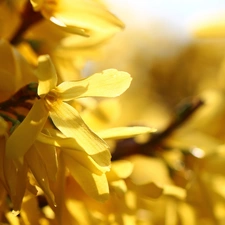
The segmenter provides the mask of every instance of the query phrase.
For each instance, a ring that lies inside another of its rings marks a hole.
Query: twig
[[[159,133],[156,133],[152,135],[151,139],[147,142],[143,144],[136,143],[134,139],[129,139],[123,140],[118,142],[116,147],[113,153],[112,154],[112,160],[116,160],[121,158],[135,154],[142,154],[150,156],[156,154],[154,153],[161,150],[161,142],[174,132],[177,128],[184,124],[204,103],[201,99],[193,98],[192,97],[191,101],[186,102],[179,107],[179,108],[176,112],[174,117],[171,122],[165,130]]]
[[[30,2],[31,1],[27,1],[26,5],[25,6],[24,10],[21,14],[21,20],[22,20],[21,24],[13,36],[10,42],[14,45],[18,44],[22,39],[22,37],[27,30],[33,25],[38,22],[43,18],[40,12],[34,12],[34,11]]]
[[[27,104],[25,101],[34,99],[39,96],[37,96],[37,88],[38,84],[36,83],[30,83],[18,90],[12,97],[5,101],[0,103],[0,110],[4,111],[8,111],[11,109],[9,108],[20,106],[30,109],[30,105],[27,101]]]

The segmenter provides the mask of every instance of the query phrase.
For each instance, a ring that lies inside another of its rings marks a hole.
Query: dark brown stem
[[[22,39],[22,37],[27,30],[33,25],[38,22],[43,18],[40,12],[34,12],[34,11],[30,2],[31,1],[27,1],[26,5],[25,6],[24,10],[21,14],[21,20],[22,20],[21,24],[18,29],[13,36],[10,42],[14,45],[18,44]]]
[[[38,84],[36,83],[31,83],[27,85],[18,90],[12,97],[5,101],[0,103],[0,110],[5,111],[10,111],[10,108],[19,106],[24,107],[30,109],[31,104],[30,106],[29,102],[26,103],[27,100],[31,100],[36,98],[37,97],[37,88]]]
[[[153,155],[162,148],[161,143],[179,127],[185,123],[193,114],[197,110],[204,104],[202,100],[200,99],[194,98],[186,102],[180,106],[171,122],[165,130],[161,132],[153,134],[150,140],[147,142],[143,144],[136,143],[134,139],[129,139],[123,140],[118,142],[116,147],[113,153],[112,154],[112,160],[116,160],[121,158],[135,154]]]

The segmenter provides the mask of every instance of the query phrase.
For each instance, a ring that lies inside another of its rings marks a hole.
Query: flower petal
[[[87,154],[82,147],[78,145],[75,139],[71,138],[66,138],[58,137],[54,136],[54,137],[46,135],[47,134],[41,133],[38,136],[37,140],[44,144],[51,145],[56,147],[60,147],[62,150],[75,159],[91,171],[98,174],[102,174],[104,172],[109,171],[109,166],[101,166],[97,164],[98,161],[98,159],[96,163],[89,154],[88,156]],[[74,150],[76,151],[71,151]],[[47,152],[49,151],[44,151]]]
[[[131,156],[130,155],[129,160],[133,165],[133,169],[132,173],[129,178],[130,178],[135,185],[146,185],[151,183],[152,182],[158,185],[162,186],[166,184],[171,184],[171,179],[169,174],[168,169],[162,159],[158,158],[151,158],[146,156],[138,155],[134,155],[136,156]],[[147,170],[145,169],[148,168]]]
[[[8,125],[6,121],[1,117],[0,118],[0,136],[2,136],[7,133]]]
[[[34,10],[36,11],[40,10],[44,3],[44,0],[30,0],[30,1],[32,5]]]
[[[112,163],[112,167],[109,173],[107,173],[107,177],[110,182],[112,181],[116,181],[122,179],[124,179],[131,175],[131,174],[133,170],[133,164],[131,162],[124,160],[117,160]]]
[[[104,130],[96,132],[98,136],[99,136],[104,139],[121,139],[133,137],[140,134],[151,133],[155,132],[156,130],[155,128],[145,127],[137,126],[133,126],[135,127],[117,127]]]
[[[79,145],[83,148],[88,155],[91,155],[94,160],[101,166],[109,166],[111,157],[110,153],[108,149],[108,145],[99,137],[92,131],[90,129],[84,122],[77,111],[71,106],[66,103],[58,101],[55,101],[52,106],[52,108],[50,111],[50,116],[52,120],[55,125],[66,137],[70,137],[75,139]]]
[[[4,163],[3,167],[5,179],[11,200],[13,204],[13,209],[15,212],[19,212],[25,192],[26,188],[27,174],[27,164],[22,164],[15,159],[15,160],[4,158]]]
[[[36,222],[40,220],[41,217],[40,212],[40,208],[38,203],[38,199],[32,194],[28,192],[24,198],[23,201],[22,208],[20,214],[20,215],[23,219],[24,224],[36,224]]]
[[[42,143],[50,145],[57,147],[70,149],[81,150],[83,151],[83,147],[82,149],[80,145],[78,145],[78,144],[74,138],[66,138],[55,136],[50,136],[41,132],[40,132],[37,137],[37,140]]]
[[[117,69],[107,69],[109,70],[105,70],[101,73],[97,73],[92,75],[85,79],[77,81],[72,82],[70,81],[61,83],[61,84],[57,86],[57,89],[62,100],[66,101],[71,100],[75,98],[88,97],[116,97],[122,94],[130,85],[132,79],[130,75],[128,73],[116,70]]]
[[[57,176],[58,167],[58,163],[56,149],[55,147],[38,142],[35,143],[37,150],[39,154],[42,159],[43,163],[45,166],[47,173],[48,176],[50,180],[55,181]],[[44,148],[44,152],[43,150]]]
[[[37,76],[39,80],[38,91],[38,95],[41,96],[47,94],[51,90],[57,85],[57,76],[55,68],[49,56],[47,55],[43,55],[39,57],[38,60]]]
[[[45,17],[57,25],[65,31],[85,36],[91,36],[87,40],[83,38],[83,42],[87,42],[90,41],[93,45],[100,43],[109,38],[124,27],[124,24],[117,18],[107,10],[105,6],[98,1],[93,0],[89,1],[77,0],[71,0],[49,1],[45,1],[42,5],[42,2],[36,0],[32,0],[34,6],[36,10],[41,10],[44,17]]]
[[[121,197],[127,192],[127,188],[126,184],[124,180],[115,180],[117,181],[110,182],[110,192],[112,192],[116,193],[117,196]]]
[[[98,175],[89,171],[88,169],[78,163],[74,159],[63,153],[64,159],[65,159],[65,163],[69,169],[71,173],[74,178],[86,193],[95,199],[99,201],[104,201],[108,199],[109,195],[109,189],[107,180],[105,174]]]
[[[25,156],[30,169],[36,180],[39,185],[46,195],[53,205],[56,205],[55,202],[54,194],[52,192],[49,186],[49,182],[48,175],[45,165],[41,156],[35,145],[34,144],[30,150],[29,150]]]
[[[42,99],[41,99],[37,101],[36,101],[28,114],[21,124],[19,125],[8,139],[6,145],[6,156],[10,158],[17,158],[22,156],[25,154],[35,141],[38,134],[42,129],[48,117],[48,112],[46,108]]]
[[[110,167],[108,166],[103,166],[105,167],[100,166],[88,155],[84,152],[79,151],[75,151],[67,150],[63,149],[64,154],[65,154],[72,158],[86,168],[90,170],[90,172],[100,175],[110,170]]]
[[[205,19],[196,23],[194,25],[192,28],[192,32],[195,37],[200,38],[213,39],[213,38],[217,39],[220,38],[224,38],[225,36],[224,27],[225,29],[225,18],[224,14],[216,13],[218,14],[212,15],[208,18],[210,19]]]

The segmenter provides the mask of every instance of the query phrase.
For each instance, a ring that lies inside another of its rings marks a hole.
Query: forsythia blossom
[[[38,134],[42,129],[49,115],[57,128],[67,137],[74,138],[79,146],[84,149],[89,154],[96,154],[107,149],[106,143],[87,127],[79,115],[79,113],[71,106],[64,102],[77,98],[93,96],[114,97],[119,95],[129,87],[131,80],[130,74],[113,70],[107,70],[102,72],[104,73],[95,74],[85,79],[78,81],[64,82],[57,86],[57,76],[53,66],[48,56],[40,56],[37,74],[39,80],[38,93],[40,99],[36,101],[33,107],[23,122],[10,137],[7,143],[7,149],[6,153],[9,157],[14,158],[22,156],[29,148],[37,137]],[[16,145],[20,149],[15,152]]]
[[[44,17],[52,22],[58,26],[62,29],[68,32],[88,37],[90,37],[92,43],[100,43],[105,40],[109,38],[124,26],[122,22],[109,12],[103,4],[95,0],[90,0],[86,1],[80,0],[40,0],[31,0],[31,2],[35,11],[41,11]]]
[[[174,48],[179,47],[168,43],[167,35],[157,35],[157,49],[151,32],[150,38],[145,31],[132,28],[130,32],[115,39],[105,48],[101,45],[124,27],[123,23],[107,9],[102,0],[0,0],[1,28],[0,57],[0,224],[19,225],[39,224],[44,225],[62,225],[67,224],[96,225],[134,224],[151,225],[160,224],[171,225],[224,224],[225,192],[222,187],[225,186],[224,166],[225,158],[225,130],[223,125],[225,120],[225,88],[224,33],[224,15],[196,29],[194,33],[198,40],[190,43],[175,53]],[[174,111],[174,104],[182,99],[181,105]],[[168,53],[172,49],[173,54],[155,54],[163,51]],[[143,127],[138,124],[150,125],[158,128]],[[109,69],[117,67],[128,72]],[[123,96],[116,98],[129,89]],[[103,71],[98,74],[92,71]],[[186,99],[189,95],[194,96]]]
[[[107,183],[107,179],[103,173],[109,171],[111,154],[110,154],[108,145],[86,125],[75,108],[74,108],[66,102],[76,98],[89,97],[89,96],[106,97],[114,97],[119,95],[125,91],[129,86],[131,81],[131,77],[128,73],[122,72],[112,69],[101,72],[84,79],[76,81],[67,81],[62,83],[57,86],[57,76],[53,65],[50,59],[47,55],[39,57],[39,62],[37,70],[37,76],[39,80],[38,91],[39,98],[34,104],[32,108],[24,120],[12,134],[8,139],[6,145],[6,156],[12,159],[16,159],[24,156],[26,153],[33,145],[40,135],[40,140],[44,133],[41,133],[49,116],[57,129],[67,138],[72,139],[72,144],[66,145],[66,148],[71,150],[64,151],[64,156],[67,163],[71,169],[71,172],[75,171],[74,175],[80,184],[88,191],[89,189],[85,187],[84,180],[85,169],[80,164],[75,167],[73,159],[88,167],[97,167],[97,171],[99,171],[103,182]],[[75,148],[79,152],[71,152]],[[51,141],[53,137],[49,136],[49,141]],[[76,176],[80,170],[80,175]],[[95,166],[90,166],[89,164],[93,164]],[[31,151],[27,152],[32,155]]]

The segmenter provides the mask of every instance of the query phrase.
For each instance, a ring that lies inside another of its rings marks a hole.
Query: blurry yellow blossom
[[[7,38],[0,40],[0,218],[0,224],[21,225],[35,224],[48,225],[63,224],[102,225],[129,224],[154,225],[159,224],[168,225],[225,224],[225,192],[222,188],[225,184],[225,132],[224,128],[225,114],[225,66],[224,15],[218,15],[193,28],[193,39],[181,44],[177,39],[163,33],[159,24],[153,24],[157,39],[153,34],[136,27],[108,43],[107,48],[100,48],[102,43],[107,40],[123,27],[123,23],[110,12],[101,0],[1,0],[0,5],[1,37]],[[114,99],[129,88],[128,92],[122,97]],[[94,58],[98,63],[88,61]]]
[[[111,37],[112,35],[123,27],[123,23],[119,20],[112,14],[108,11],[104,5],[94,0],[85,1],[79,0],[65,0],[43,1],[31,0],[34,10],[42,12],[43,16],[50,20],[52,22],[57,25],[65,31],[77,34],[88,37],[91,36],[91,42],[100,43],[105,40]]]
[[[210,16],[212,17],[206,18],[205,17],[204,22],[203,22],[200,21],[195,24],[192,30],[193,30],[193,35],[198,38],[224,38],[225,36],[225,18],[224,13],[218,13],[215,15]]]

